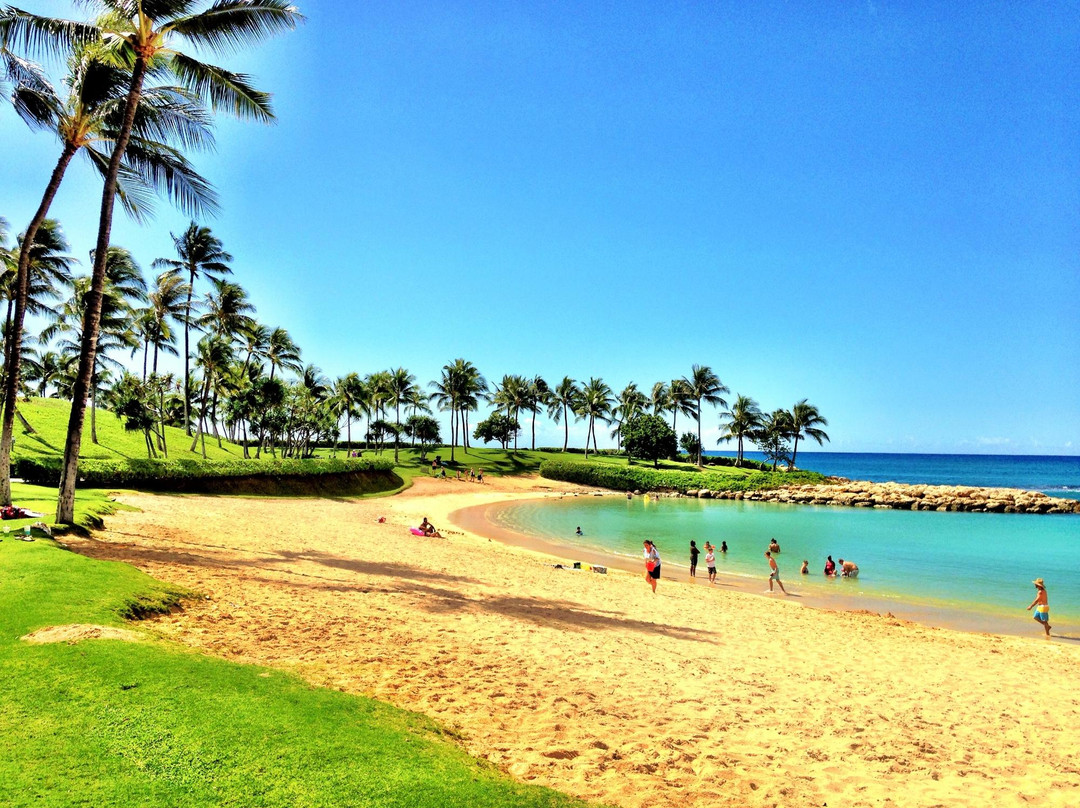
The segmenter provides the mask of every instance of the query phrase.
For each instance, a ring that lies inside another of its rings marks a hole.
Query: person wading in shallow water
[[[781,581],[778,566],[770,551],[766,551],[764,555],[768,560],[770,567],[769,588],[770,586],[769,593],[773,592],[773,582],[775,581],[785,595],[787,594],[785,589]]]
[[[1047,593],[1044,582],[1042,578],[1037,578],[1033,582],[1037,590],[1036,598],[1027,608],[1030,612],[1034,607],[1034,619],[1042,625],[1045,631],[1046,636],[1050,637],[1051,626],[1049,623],[1049,610]]]

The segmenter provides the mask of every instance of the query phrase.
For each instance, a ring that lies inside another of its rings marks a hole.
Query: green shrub
[[[659,490],[685,491],[705,489],[716,491],[753,491],[800,484],[816,484],[824,481],[824,476],[815,472],[768,472],[756,471],[744,476],[738,476],[691,471],[657,470],[641,467],[618,466],[557,459],[550,459],[541,463],[540,474],[545,478],[623,491],[632,490],[650,491]]]
[[[280,480],[290,478],[305,479],[363,473],[378,475],[392,475],[393,463],[389,458],[375,457],[349,458],[276,459],[272,458],[224,460],[179,459],[165,460],[134,459],[120,460],[81,459],[79,463],[79,486],[89,488],[112,487],[149,488],[159,490],[194,490],[199,482],[263,478]],[[58,484],[62,462],[61,458],[39,457],[21,457],[13,463],[13,475],[29,483],[54,486]]]

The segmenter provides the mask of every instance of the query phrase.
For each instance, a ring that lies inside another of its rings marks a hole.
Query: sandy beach
[[[82,554],[129,562],[157,577],[196,589],[208,597],[154,624],[162,635],[215,655],[288,669],[319,685],[370,695],[431,716],[459,732],[467,749],[523,779],[617,806],[1075,806],[1080,801],[1080,647],[1042,638],[1033,620],[1030,638],[967,633],[923,626],[873,614],[805,608],[797,600],[662,580],[655,596],[639,574],[612,568],[607,575],[553,568],[554,559],[534,549],[505,545],[452,525],[448,515],[463,508],[526,497],[561,496],[578,489],[544,480],[505,477],[484,484],[422,479],[398,497],[357,501],[125,495],[121,499],[140,510],[110,515],[107,529],[69,543]],[[426,516],[445,532],[442,539],[418,538],[406,530]]]

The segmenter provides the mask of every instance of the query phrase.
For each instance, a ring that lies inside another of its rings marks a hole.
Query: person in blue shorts
[[[1042,578],[1037,578],[1033,582],[1037,590],[1037,594],[1035,600],[1027,608],[1030,612],[1034,607],[1034,619],[1042,625],[1045,631],[1046,636],[1050,637],[1051,627],[1049,623],[1049,610],[1047,593],[1044,582]]]

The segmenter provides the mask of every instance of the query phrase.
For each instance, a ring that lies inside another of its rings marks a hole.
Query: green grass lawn
[[[96,639],[75,644],[31,645],[17,638],[39,627],[77,623],[124,625],[123,613],[165,607],[182,594],[129,566],[83,558],[47,541],[28,543],[7,539],[0,543],[0,709],[0,806],[21,806],[178,806],[327,806],[415,807],[470,806],[581,806],[586,804],[547,789],[516,783],[486,763],[472,759],[432,721],[372,700],[312,687],[279,671],[216,660],[148,636],[143,643]]]
[[[34,434],[27,433],[19,419],[15,422],[13,458],[25,456],[62,456],[67,433],[70,401],[46,398],[33,398],[18,403],[18,410],[34,429]],[[80,452],[80,457],[107,459],[144,459],[148,456],[142,432],[127,432],[119,418],[111,412],[99,408],[97,412],[97,430],[99,444],[91,442],[90,411],[87,412]],[[189,451],[192,439],[180,428],[166,427],[166,438],[170,457],[174,459],[201,459],[201,448],[194,452]],[[243,448],[223,440],[221,449],[210,434],[206,440],[207,459],[234,459],[243,457]]]

